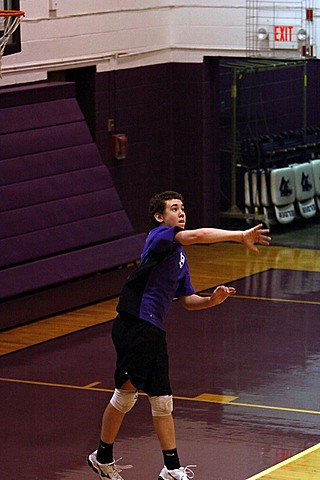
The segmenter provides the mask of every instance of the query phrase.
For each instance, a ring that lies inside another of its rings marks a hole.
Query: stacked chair
[[[311,166],[314,180],[315,188],[315,198],[318,211],[320,211],[320,159],[315,159],[310,161]]]
[[[242,162],[245,167],[244,178],[244,196],[245,210],[247,214],[259,213],[265,215],[267,227],[276,224],[287,224],[292,222],[297,218],[309,219],[320,213],[320,128],[310,128],[303,132],[284,132],[280,134],[260,137],[256,139],[244,139],[241,144]]]

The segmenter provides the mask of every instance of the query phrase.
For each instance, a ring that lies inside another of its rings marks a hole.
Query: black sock
[[[100,441],[97,454],[97,461],[102,464],[111,463],[113,462],[113,444],[109,444],[104,442],[101,440]]]
[[[169,450],[163,450],[164,463],[168,470],[172,470],[180,468],[180,463],[176,447],[175,449]]]

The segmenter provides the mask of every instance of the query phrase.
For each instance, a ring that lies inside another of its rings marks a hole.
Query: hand
[[[212,301],[213,305],[217,305],[222,303],[223,302],[230,296],[236,294],[236,291],[234,287],[218,286],[213,292],[211,295],[210,300]]]
[[[271,237],[265,235],[269,233],[269,229],[262,229],[263,224],[260,224],[256,226],[243,232],[243,242],[246,247],[251,250],[257,253],[259,253],[259,251],[255,244],[256,243],[263,245],[269,245],[270,241],[271,241]]]

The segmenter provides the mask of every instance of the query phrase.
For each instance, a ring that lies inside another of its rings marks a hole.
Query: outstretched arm
[[[236,231],[211,228],[203,228],[192,230],[183,230],[178,232],[175,237],[177,241],[183,245],[214,243],[230,241],[242,243],[249,249],[257,253],[260,251],[254,244],[269,245],[271,239],[267,234],[269,233],[269,229],[262,229],[262,223],[252,228],[244,231]]]
[[[212,292],[211,296],[206,296],[206,297],[195,294],[180,297],[179,300],[183,307],[188,310],[200,310],[212,307],[220,304],[226,300],[230,296],[236,294],[235,288],[231,287],[219,286]]]

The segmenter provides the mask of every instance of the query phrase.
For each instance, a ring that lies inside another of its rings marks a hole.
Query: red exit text
[[[281,42],[292,42],[293,40],[293,26],[274,25],[274,41]]]

